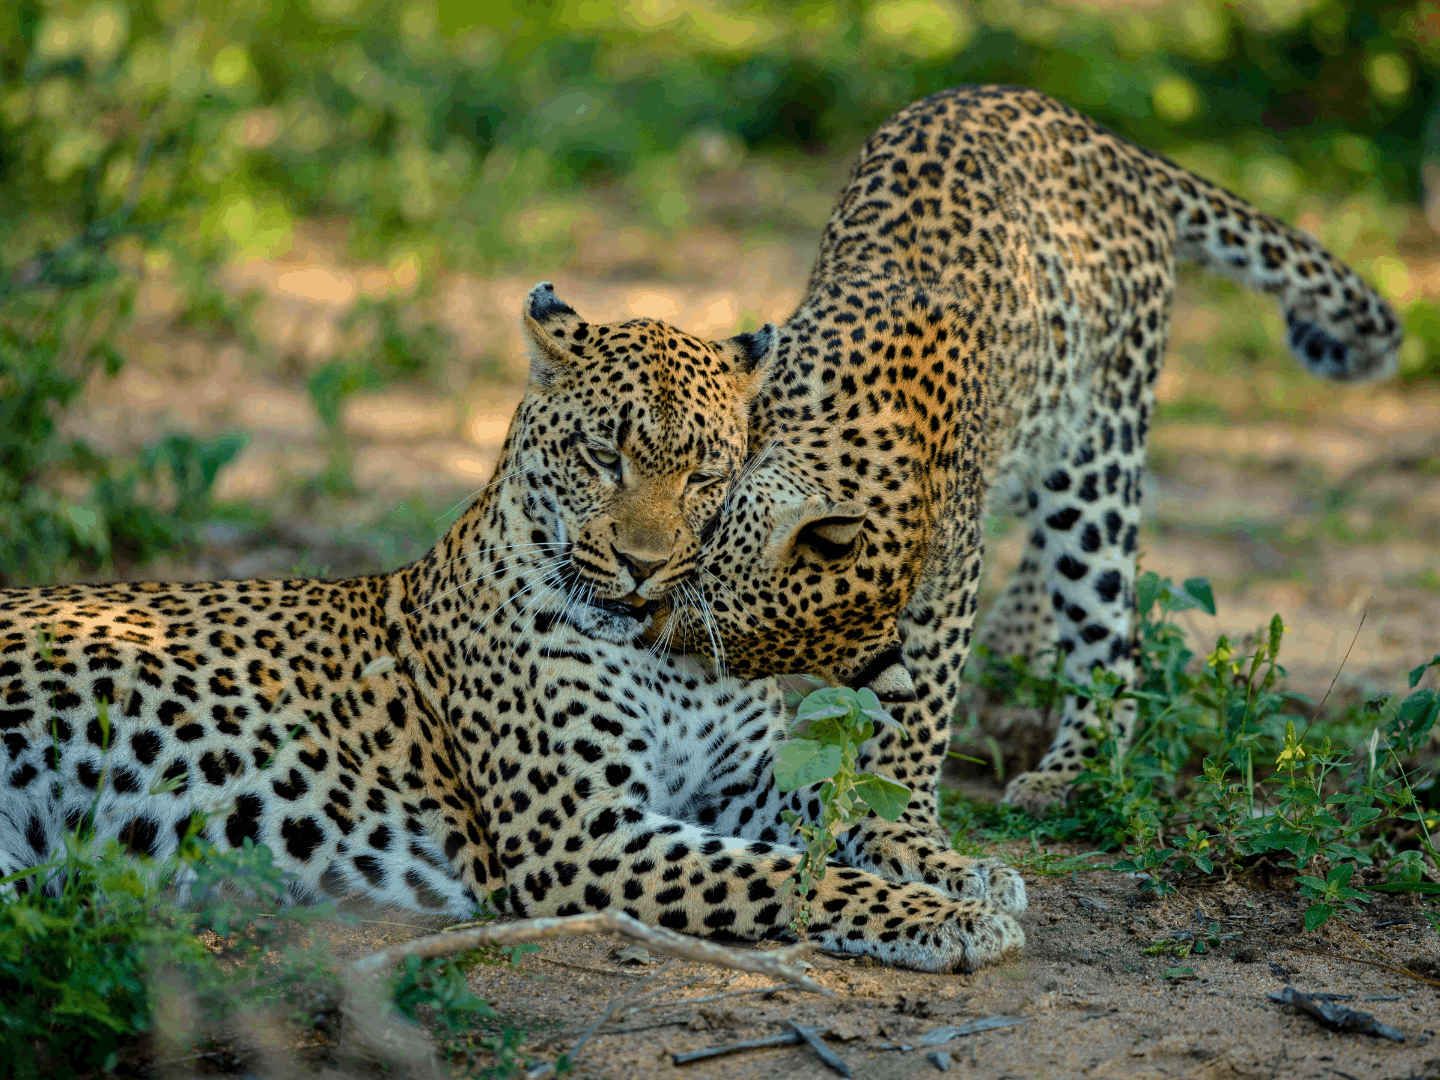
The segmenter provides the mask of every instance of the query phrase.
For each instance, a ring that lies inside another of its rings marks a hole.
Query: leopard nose
[[[668,557],[648,558],[641,554],[624,552],[612,548],[618,559],[630,569],[637,588],[668,561]]]

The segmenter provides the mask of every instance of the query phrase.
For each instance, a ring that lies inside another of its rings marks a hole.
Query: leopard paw
[[[891,917],[880,924],[870,917],[857,920],[864,925],[846,931],[844,916],[835,922],[812,923],[809,936],[831,950],[874,956],[889,965],[934,973],[970,973],[987,964],[994,964],[1025,945],[1025,933],[1013,916],[1000,912],[987,901],[951,900],[924,886],[913,887],[885,898]]]
[[[1002,801],[1007,805],[1015,806],[1037,817],[1053,804],[1065,801],[1070,789],[1071,775],[1066,773],[1028,772],[1018,776],[1009,783]]]
[[[975,858],[951,855],[952,864],[938,866],[937,881],[931,881],[927,875],[926,882],[959,899],[987,901],[1003,913],[1014,915],[1026,911],[1028,904],[1025,884],[1019,873],[995,857]]]

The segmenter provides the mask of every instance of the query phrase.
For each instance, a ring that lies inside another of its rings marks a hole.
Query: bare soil
[[[810,976],[835,994],[827,999],[789,989],[691,1004],[691,999],[766,987],[770,980],[685,962],[625,963],[615,957],[620,944],[597,936],[562,940],[523,958],[519,967],[483,965],[470,970],[470,988],[532,1031],[524,1051],[542,1063],[566,1054],[619,997],[639,1005],[618,1008],[575,1058],[575,1077],[585,1080],[684,1077],[694,1080],[807,1080],[835,1075],[804,1045],[750,1050],[679,1066],[672,1055],[780,1034],[790,1021],[827,1029],[824,1039],[858,1078],[907,1078],[939,1074],[923,1047],[908,1051],[881,1048],[886,1044],[915,1044],[924,1033],[986,1017],[1020,1017],[1019,1026],[959,1037],[937,1048],[951,1056],[950,1074],[982,1077],[1273,1078],[1440,1079],[1440,954],[1434,933],[1406,900],[1381,899],[1343,927],[1302,936],[1302,904],[1286,882],[1261,880],[1192,889],[1158,902],[1143,895],[1132,878],[1108,873],[1029,878],[1031,909],[1023,920],[1029,941],[1023,955],[970,975],[930,975],[885,968],[872,961],[816,953]],[[1404,1042],[1327,1031],[1314,1020],[1267,998],[1288,984],[1306,993],[1347,995],[1345,1003],[1405,1033]],[[1156,940],[1217,925],[1226,940],[1203,956],[1144,955]],[[359,933],[345,951],[357,954],[408,935]],[[1374,965],[1400,965],[1429,978],[1429,983]],[[1166,978],[1177,967],[1194,973]]]

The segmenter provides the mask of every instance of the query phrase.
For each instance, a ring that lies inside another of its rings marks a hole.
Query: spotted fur
[[[1084,685],[1099,668],[1132,679],[1134,580],[1143,463],[1179,261],[1194,261],[1277,297],[1297,359],[1317,375],[1347,382],[1393,373],[1402,328],[1377,292],[1308,237],[1161,156],[1143,150],[1038,91],[971,86],[942,92],[902,110],[868,140],[826,228],[803,302],[781,328],[771,376],[752,417],[752,457],[700,562],[707,628],[721,638],[731,672],[751,676],[777,670],[822,671],[844,679],[899,635],[919,700],[901,709],[911,742],[880,735],[870,761],[921,791],[912,822],[921,833],[933,828],[933,791],[972,638],[987,508],[1012,507],[1031,531],[1025,556],[987,625],[985,641],[998,656],[1060,650],[1066,676]],[[1037,808],[1059,796],[1096,747],[1088,701],[1072,696],[1065,703],[1056,740],[1035,770],[1011,782],[1006,801]],[[667,618],[667,633],[699,640],[698,603]],[[1133,733],[1133,702],[1125,702],[1113,718],[1122,749]]]
[[[81,586],[0,592],[0,734],[0,877],[47,858],[94,807],[94,829],[148,856],[165,857],[194,823],[219,847],[266,842],[301,896],[357,892],[379,902],[460,917],[501,886],[507,911],[537,917],[616,907],[655,925],[755,939],[786,934],[798,901],[785,888],[797,861],[780,813],[791,806],[813,820],[820,810],[813,791],[779,796],[771,770],[787,721],[779,682],[730,679],[691,658],[646,650],[650,600],[683,572],[746,452],[746,409],[771,350],[771,332],[710,345],[646,320],[602,328],[585,323],[541,285],[526,303],[534,355],[529,389],[512,422],[494,479],[426,557],[391,574],[349,580]],[[1013,870],[936,845],[909,845],[902,829],[869,823],[810,897],[810,935],[824,945],[930,971],[969,970],[1021,946],[1025,887]],[[726,483],[689,484],[695,475],[726,477]]]

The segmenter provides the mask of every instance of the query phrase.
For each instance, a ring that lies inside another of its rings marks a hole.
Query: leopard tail
[[[1236,195],[1163,158],[1154,157],[1159,175],[1155,190],[1176,221],[1176,256],[1220,273],[1252,289],[1277,296],[1286,321],[1291,352],[1313,374],[1336,381],[1358,382],[1382,379],[1396,372],[1403,329],[1393,308],[1352,269],[1330,254],[1315,238],[1263,212]]]

